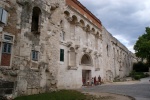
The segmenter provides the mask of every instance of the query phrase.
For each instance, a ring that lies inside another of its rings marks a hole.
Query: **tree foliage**
[[[150,64],[150,27],[146,27],[146,33],[145,33],[141,36],[140,36],[136,42],[136,44],[134,46],[135,53],[137,57],[144,59],[146,59],[148,64]]]

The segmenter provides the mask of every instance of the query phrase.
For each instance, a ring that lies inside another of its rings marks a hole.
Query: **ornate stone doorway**
[[[91,74],[91,70],[82,70],[82,78],[83,86],[90,85]]]
[[[81,59],[81,65],[91,66],[92,65],[92,61],[91,57],[87,54],[84,54]]]
[[[92,61],[91,56],[88,54],[84,54],[81,59],[82,71],[82,80],[83,86],[88,85],[90,85],[91,75]]]

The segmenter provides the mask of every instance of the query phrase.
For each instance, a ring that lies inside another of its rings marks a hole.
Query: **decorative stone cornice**
[[[95,71],[100,71],[100,68],[95,68]]]
[[[94,55],[97,55],[98,51],[94,51]]]
[[[67,20],[70,22],[73,20],[72,17],[67,17]]]
[[[90,48],[88,48],[87,51],[87,53],[92,53],[93,50]]]
[[[70,41],[69,41],[66,43],[67,47],[70,47],[73,43]]]
[[[77,49],[81,47],[79,46],[81,45],[77,44],[75,45],[75,49]]]
[[[83,47],[83,52],[86,52],[87,48],[88,47]]]
[[[68,69],[71,70],[77,70],[79,68],[75,66],[68,66]]]

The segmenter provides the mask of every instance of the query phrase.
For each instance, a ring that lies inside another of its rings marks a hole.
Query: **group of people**
[[[91,78],[92,79],[88,78],[87,79],[87,80],[83,78],[83,84],[84,86],[88,86],[101,85],[102,81],[101,83],[101,78],[99,74],[98,78],[97,80],[96,76]]]

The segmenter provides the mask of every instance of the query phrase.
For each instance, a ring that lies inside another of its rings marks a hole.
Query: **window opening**
[[[107,50],[107,56],[109,56],[109,51],[108,48],[109,50],[108,46],[108,44],[106,48]]]
[[[36,7],[33,8],[32,21],[31,32],[39,32],[39,21],[41,12],[40,8]]]
[[[10,43],[5,43],[4,41],[3,46],[3,53],[6,53],[11,54],[11,52],[12,44]]]
[[[13,37],[8,35],[4,35],[4,39],[9,41],[13,41]]]
[[[81,64],[90,65],[92,65],[92,63],[91,59],[89,55],[85,54],[85,56],[84,54],[81,60]]]
[[[34,61],[38,61],[38,53],[40,52],[33,50],[32,51],[32,60]]]
[[[64,49],[60,49],[60,61],[64,62]]]
[[[7,11],[0,7],[0,22],[4,24],[6,24],[7,20],[8,13],[7,12]]]

